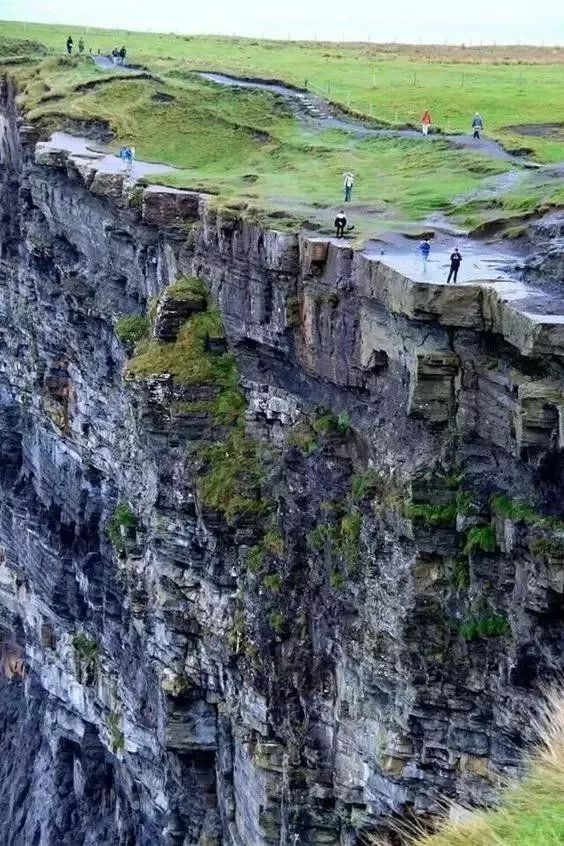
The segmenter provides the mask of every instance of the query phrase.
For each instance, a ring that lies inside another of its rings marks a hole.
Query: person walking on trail
[[[129,146],[123,146],[120,150],[119,157],[122,161],[123,166],[123,170],[129,175],[132,169],[134,153],[134,149]]]
[[[450,268],[447,280],[447,284],[449,284],[452,277],[455,284],[457,281],[457,277],[462,259],[462,257],[457,247],[456,247],[450,257]]]
[[[84,41],[82,37],[79,39],[78,46],[79,54],[82,54],[84,51]]]
[[[472,122],[473,136],[474,140],[480,140],[480,134],[483,129],[483,120],[480,114],[477,111],[474,115]]]
[[[431,116],[429,110],[426,109],[423,114],[421,118],[422,134],[427,137],[431,123]]]
[[[347,223],[347,219],[343,211],[340,211],[335,218],[336,238],[343,238],[345,229]]]
[[[344,199],[345,202],[350,202],[352,197],[352,192],[354,184],[354,174],[351,172],[346,172],[344,175],[344,190],[345,194]]]
[[[429,257],[431,246],[428,238],[424,238],[420,243],[418,249],[420,254],[422,265],[422,270],[425,274],[427,271],[427,264]]]
[[[121,59],[121,65],[124,65],[127,53],[126,47],[122,46],[119,51],[120,61]]]
[[[73,44],[73,40],[71,35],[67,39],[66,44],[67,54],[70,55],[72,54]]]

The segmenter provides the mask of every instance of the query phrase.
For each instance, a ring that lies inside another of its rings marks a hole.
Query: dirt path
[[[112,58],[106,55],[93,55],[91,57],[95,65],[101,69],[115,73],[121,73],[131,75],[136,75],[144,72],[140,69],[132,68],[126,65],[115,64]]]
[[[74,155],[85,159],[92,163],[96,170],[105,173],[120,173],[124,171],[123,161],[115,154],[85,138],[76,136],[63,132],[54,132],[48,142],[43,142],[45,147],[50,147],[55,150],[64,150]],[[165,164],[153,163],[135,160],[129,173],[129,177],[132,183],[145,176],[172,172],[177,169]]]
[[[482,153],[494,158],[523,164],[527,160],[507,152],[497,141],[484,137],[478,141],[474,139],[471,134],[443,134],[435,133],[423,138],[420,132],[412,129],[398,129],[376,128],[367,126],[360,121],[344,116],[336,107],[319,97],[307,91],[289,87],[281,83],[256,79],[246,79],[228,75],[210,72],[200,72],[201,77],[218,85],[265,90],[283,97],[289,104],[298,119],[321,130],[339,129],[361,137],[392,137],[419,138],[424,143],[442,140],[456,147]]]

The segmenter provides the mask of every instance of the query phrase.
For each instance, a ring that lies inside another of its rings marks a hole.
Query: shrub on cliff
[[[146,335],[149,329],[149,321],[147,317],[138,315],[128,315],[118,319],[115,325],[115,333],[122,344],[132,344],[136,343]]]
[[[108,523],[107,532],[110,542],[116,551],[120,554],[124,554],[126,550],[125,536],[128,534],[133,534],[137,527],[138,523],[136,516],[127,503],[119,503],[116,507]]]

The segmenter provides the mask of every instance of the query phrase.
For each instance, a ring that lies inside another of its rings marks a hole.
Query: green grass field
[[[356,174],[355,194],[348,213],[358,239],[424,219],[435,210],[453,214],[468,228],[499,215],[508,217],[563,198],[560,184],[526,179],[505,199],[480,201],[480,190],[515,165],[484,155],[452,148],[446,142],[387,137],[361,139],[343,131],[324,131],[298,123],[285,101],[266,92],[220,88],[199,78],[195,69],[210,69],[308,84],[336,102],[381,119],[400,124],[416,120],[423,106],[429,106],[444,129],[465,130],[471,113],[479,107],[492,131],[506,143],[534,147],[538,158],[549,161],[564,159],[564,138],[517,137],[502,127],[521,123],[564,120],[564,100],[557,89],[564,67],[564,51],[531,51],[526,65],[516,47],[491,54],[473,53],[476,61],[468,61],[468,51],[459,49],[295,43],[118,32],[4,22],[0,42],[0,59],[18,79],[21,104],[32,120],[42,121],[45,131],[62,126],[66,118],[107,120],[114,133],[116,147],[125,142],[134,143],[139,158],[171,164],[179,170],[159,181],[218,194],[220,204],[236,204],[250,216],[279,215],[279,226],[303,224],[328,232],[342,199],[342,173],[351,168]],[[155,78],[133,78],[99,70],[88,57],[62,55],[67,34],[84,37],[87,50],[107,52],[115,45],[127,44],[130,61],[146,67]],[[27,54],[30,61],[16,65],[12,57]]]
[[[117,31],[3,22],[0,30],[5,37],[34,39],[61,53],[69,31],[76,41],[83,34],[87,49],[107,51],[116,45],[126,44],[132,60],[148,64],[157,70],[186,69],[211,69],[280,79],[301,85],[307,80],[312,89],[336,102],[393,123],[417,122],[424,108],[429,108],[437,126],[450,131],[467,131],[474,111],[479,110],[485,118],[487,132],[507,144],[532,148],[540,161],[564,160],[564,136],[556,131],[545,137],[524,136],[508,128],[525,124],[564,123],[564,98],[561,93],[564,58],[564,49],[504,48],[470,49],[283,42],[217,37],[198,37]]]
[[[61,126],[65,118],[109,120],[115,135],[116,148],[123,142],[134,143],[139,158],[177,166],[178,172],[158,179],[174,185],[217,193],[223,202],[246,203],[249,213],[285,212],[289,225],[308,220],[315,227],[330,228],[337,207],[341,204],[343,170],[352,169],[358,178],[351,214],[360,239],[395,224],[422,219],[435,210],[448,208],[454,198],[477,189],[485,177],[502,173],[508,166],[485,156],[452,150],[443,142],[421,145],[421,139],[374,138],[358,139],[343,131],[320,132],[301,128],[283,101],[268,92],[226,89],[207,82],[189,71],[166,74],[159,80],[108,75],[96,68],[88,58],[52,56],[33,64],[15,65],[12,71],[19,80],[22,101],[30,119],[43,121],[46,131]]]

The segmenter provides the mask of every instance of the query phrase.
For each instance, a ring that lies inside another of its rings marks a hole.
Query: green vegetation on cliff
[[[232,429],[224,440],[201,448],[200,455],[207,467],[199,477],[198,487],[202,502],[208,507],[224,515],[228,521],[232,522],[238,518],[265,515],[268,505],[261,495],[261,486],[264,472],[258,445],[247,436],[243,428],[239,425]]]
[[[196,314],[183,324],[179,332],[178,337],[175,342],[163,342],[152,338],[139,344],[135,357],[128,362],[128,371],[133,377],[160,374],[171,374],[177,382],[188,384],[200,384],[211,381],[216,386],[233,387],[234,373],[234,360],[230,354],[210,355],[206,346],[209,337],[224,334],[218,311],[209,311]]]
[[[196,452],[202,464],[197,485],[201,504],[221,514],[230,524],[242,518],[255,519],[267,513],[269,506],[261,492],[264,471],[261,448],[246,432],[244,415],[246,400],[238,385],[238,372],[234,356],[224,349],[224,331],[219,312],[211,306],[205,286],[197,278],[182,278],[166,289],[160,307],[157,301],[150,309],[150,322],[154,323],[161,306],[168,308],[176,303],[197,309],[184,320],[175,338],[165,341],[146,335],[138,342],[134,355],[126,365],[130,377],[141,379],[161,375],[170,375],[178,389],[193,386],[212,391],[210,398],[176,400],[170,409],[177,415],[203,414],[209,416],[213,441],[200,444]],[[275,544],[275,532],[265,534],[265,546]]]
[[[136,515],[127,503],[119,503],[116,507],[107,525],[107,532],[110,542],[116,551],[120,554],[124,554],[126,550],[126,545],[124,535],[135,531],[138,525]]]
[[[146,335],[149,328],[149,321],[146,316],[127,315],[118,319],[115,326],[115,331],[117,336],[122,343],[136,343]]]

